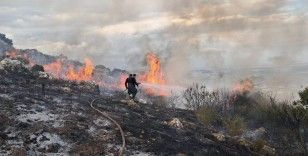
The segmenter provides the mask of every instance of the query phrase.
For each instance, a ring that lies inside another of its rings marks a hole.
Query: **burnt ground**
[[[215,131],[211,130],[199,123],[193,112],[181,109],[175,109],[164,107],[159,104],[130,103],[125,97],[124,93],[113,92],[108,94],[104,92],[99,93],[98,86],[92,83],[74,82],[45,78],[40,78],[34,73],[23,67],[12,68],[0,69],[0,155],[45,155],[53,153],[60,155],[116,155],[122,143],[120,134],[117,128],[109,121],[90,107],[89,102],[96,97],[101,99],[93,104],[97,108],[107,113],[120,124],[125,133],[126,143],[125,155],[175,155],[179,154],[192,155],[259,155],[252,151],[250,147],[239,143],[231,138],[227,138],[220,141],[212,135]],[[169,123],[176,117],[181,123],[177,127]],[[42,92],[42,84],[45,84],[45,97]]]

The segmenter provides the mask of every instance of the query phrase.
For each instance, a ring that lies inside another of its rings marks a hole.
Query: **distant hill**
[[[13,49],[13,42],[12,40],[7,38],[5,34],[1,34],[0,32],[0,54],[2,53],[10,50]]]

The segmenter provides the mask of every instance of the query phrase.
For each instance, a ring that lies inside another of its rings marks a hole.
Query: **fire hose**
[[[95,98],[97,99],[93,99],[90,103],[91,108],[92,108],[98,112],[106,118],[111,121],[116,125],[120,132],[122,140],[122,144],[121,148],[119,152],[119,156],[123,156],[123,155],[125,148],[126,144],[124,132],[119,123],[108,115],[106,112],[103,112],[93,106],[93,103],[98,100],[102,98]]]

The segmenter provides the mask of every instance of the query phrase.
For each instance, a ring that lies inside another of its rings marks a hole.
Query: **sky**
[[[244,72],[257,67],[284,68],[296,65],[308,65],[308,13],[308,1],[303,0],[167,0],[55,0],[0,0],[0,32],[13,39],[16,48],[34,48],[48,54],[56,55],[63,54],[73,59],[82,61],[85,57],[89,57],[97,64],[102,64],[112,68],[120,68],[133,71],[145,69],[145,55],[149,52],[154,52],[161,58],[164,70],[174,77],[183,77],[192,70],[210,70],[219,71],[227,69],[236,69]]]

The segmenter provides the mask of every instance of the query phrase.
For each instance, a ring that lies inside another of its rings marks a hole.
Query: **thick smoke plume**
[[[214,87],[233,84],[239,80],[248,77],[253,77],[253,81],[260,81],[265,89],[291,82],[294,78],[288,72],[276,72],[275,68],[282,69],[295,65],[308,63],[304,58],[307,57],[307,28],[307,2],[295,0],[255,0],[251,1],[241,0],[228,1],[178,0],[171,1],[161,0],[128,0],[76,1],[68,0],[59,2],[50,0],[42,1],[32,0],[26,2],[8,1],[0,1],[1,10],[0,15],[2,21],[1,30],[15,41],[17,48],[35,48],[50,54],[64,54],[71,58],[83,61],[84,57],[89,57],[97,64],[103,64],[109,67],[125,69],[132,72],[146,70],[145,57],[148,52],[155,52],[160,58],[169,84],[186,84],[192,81],[198,82],[203,81]],[[270,72],[266,71],[256,75],[256,68],[270,68]],[[293,85],[297,87],[307,82],[303,81]],[[230,73],[237,76],[228,77]]]

